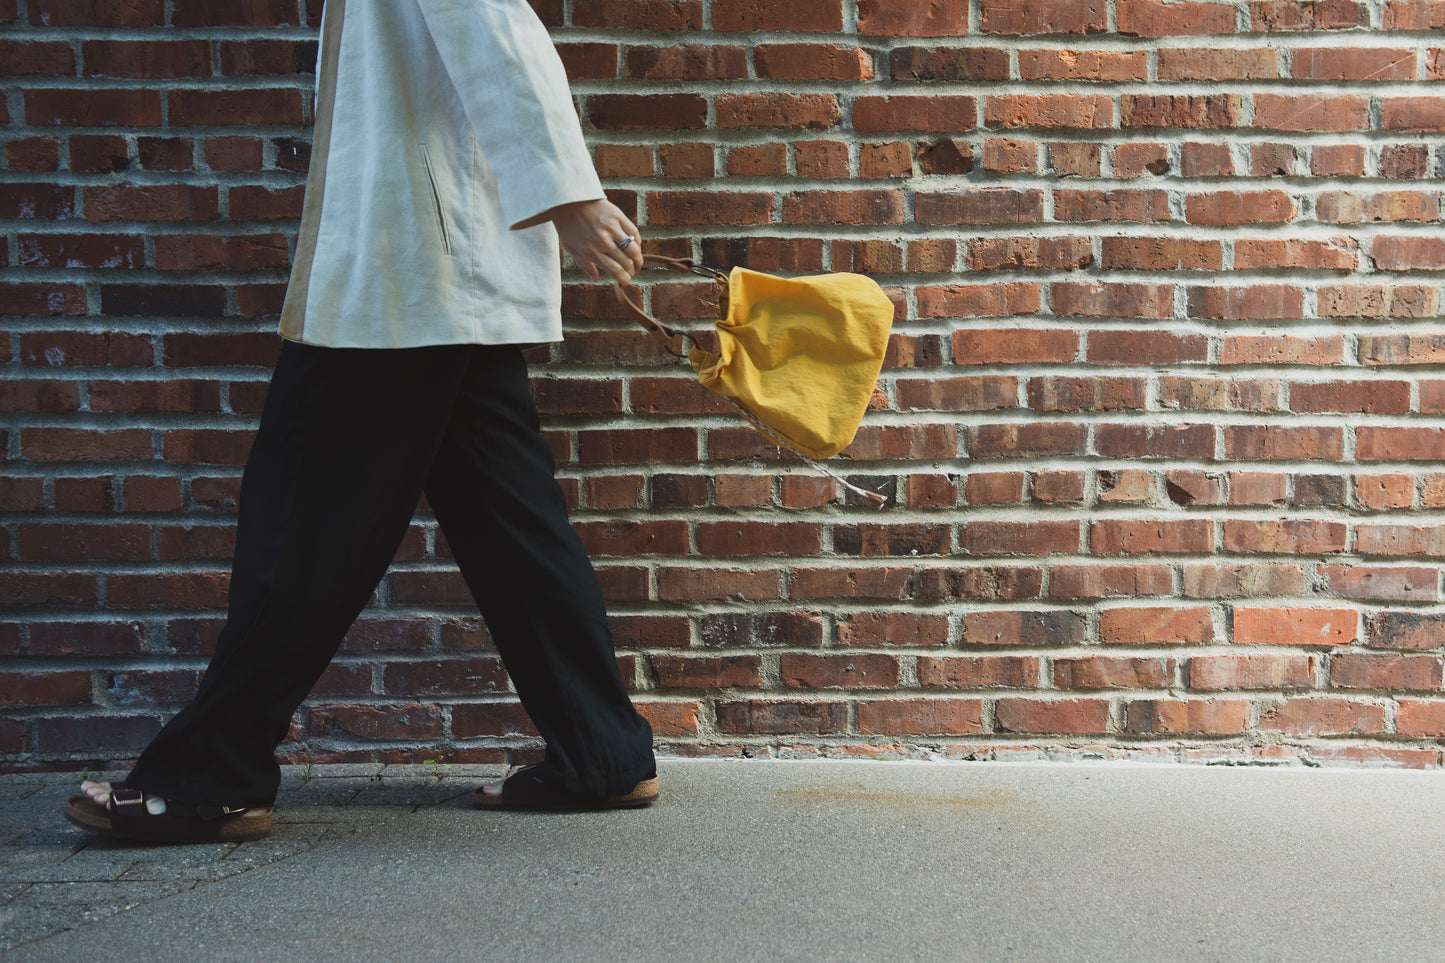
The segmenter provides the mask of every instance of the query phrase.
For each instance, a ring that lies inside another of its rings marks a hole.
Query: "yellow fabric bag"
[[[874,281],[862,275],[843,273],[788,279],[737,267],[728,275],[726,316],[717,322],[719,351],[715,354],[695,346],[687,355],[703,386],[739,404],[791,448],[815,459],[829,458],[852,443],[876,385],[891,328],[894,307]]]
[[[854,439],[876,384],[888,342],[894,308],[875,281],[849,272],[788,279],[735,266],[728,275],[694,267],[690,260],[647,256],[647,264],[711,276],[719,285],[718,353],[695,346],[686,355],[703,386],[728,399],[764,434],[811,460],[831,457],[846,448]],[[648,315],[618,287],[618,295],[659,342],[679,334]]]

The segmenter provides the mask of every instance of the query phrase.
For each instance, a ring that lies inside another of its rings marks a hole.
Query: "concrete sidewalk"
[[[1088,960],[1441,959],[1445,952],[1440,853],[1445,845],[1445,774],[1339,770],[873,762],[673,761],[662,765],[663,800],[649,810],[598,814],[540,815],[472,811],[468,791],[498,770],[487,767],[319,767],[303,785],[301,770],[288,770],[274,836],[255,843],[151,849],[94,842],[63,822],[60,805],[76,784],[75,776],[0,776],[0,946],[5,960],[453,960],[773,959]]]

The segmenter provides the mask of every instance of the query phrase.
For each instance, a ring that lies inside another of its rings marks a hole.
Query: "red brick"
[[[1043,196],[1040,190],[1017,191],[999,188],[989,188],[959,192],[937,193],[920,192],[915,195],[916,219],[920,224],[939,226],[944,225],[978,225],[993,224],[1006,225],[1037,222],[1043,218]]]
[[[948,0],[929,2],[917,0],[858,0],[858,29],[861,34],[888,37],[927,37],[962,36],[968,34],[968,0]]]
[[[1107,608],[1100,612],[1099,639],[1107,644],[1131,644],[1150,645],[1173,644],[1200,644],[1214,641],[1215,629],[1209,609],[1200,607],[1172,608],[1150,606],[1146,607],[1121,607]]]
[[[789,594],[792,599],[850,598],[902,599],[908,590],[911,570],[871,566],[864,569],[847,569],[807,568],[794,570],[790,579]]]
[[[59,165],[59,139],[50,137],[31,137],[11,141],[6,144],[6,160],[10,169],[14,171],[41,172],[49,172],[57,170]]]
[[[1040,673],[1040,660],[1035,657],[1004,656],[968,657],[956,656],[952,657],[923,657],[918,660],[917,668],[919,683],[926,687],[958,688],[965,689],[993,687],[1018,688],[1034,688],[1038,685]]]
[[[87,187],[83,189],[86,219],[92,222],[129,221],[203,221],[216,219],[219,215],[219,201],[217,187],[174,185],[144,186],[123,186],[113,187]]]
[[[919,315],[923,317],[967,317],[1034,314],[1042,307],[1041,286],[1034,282],[1015,282],[1006,284],[955,285],[919,287],[916,292]],[[974,358],[1003,350],[1005,341],[1020,345],[1032,345],[1032,351],[1063,351],[1071,339],[1077,345],[1077,335],[1070,332],[1021,330],[1004,331],[956,331],[954,337],[955,358],[963,357]]]
[[[772,194],[733,192],[650,192],[647,198],[649,222],[655,226],[669,226],[703,224],[717,224],[738,225],[770,223],[773,217],[774,203]]]
[[[1369,124],[1369,98],[1335,94],[1328,97],[1310,96],[1289,96],[1261,93],[1253,95],[1255,110],[1253,127],[1305,132],[1367,131]]]
[[[136,428],[105,432],[85,429],[45,428],[27,428],[20,431],[21,448],[26,458],[35,461],[68,461],[151,460],[153,451],[152,434],[149,430]]]
[[[1410,98],[1389,98],[1383,101],[1380,127],[1385,130],[1433,133],[1445,132],[1445,97],[1414,97]]]
[[[791,555],[813,555],[821,550],[821,527],[815,523],[799,522],[775,524],[739,521],[735,522],[698,522],[696,534],[699,553],[705,556],[739,556],[784,554]]]
[[[657,571],[657,596],[659,600],[674,602],[693,602],[709,600],[745,599],[749,601],[769,600],[781,598],[780,575],[777,571],[760,571],[710,568],[685,568],[663,567]]]
[[[1317,570],[1324,580],[1329,593],[1340,598],[1364,601],[1383,601],[1406,602],[1415,601],[1438,602],[1438,569],[1433,567],[1411,566],[1320,565]]]
[[[702,4],[697,0],[635,0],[621,5],[607,0],[575,0],[572,13],[572,24],[579,27],[597,27],[611,29],[633,29],[669,32],[701,29],[703,23]]]
[[[858,47],[826,44],[759,44],[753,48],[754,62],[758,77],[786,80],[817,80],[868,81],[874,78],[873,62],[869,54]],[[741,76],[746,76],[746,65],[744,60],[744,68]]]
[[[1102,734],[1108,730],[1109,716],[1109,702],[1102,699],[1078,699],[1051,701],[1022,698],[1000,698],[996,706],[998,731],[1046,734]]]
[[[1019,67],[1021,80],[1083,80],[1110,81],[1145,80],[1147,76],[1147,53],[1141,50],[1132,52],[1092,50],[1037,49],[1019,51]]]
[[[93,40],[82,43],[81,49],[85,64],[85,77],[163,78],[204,77],[212,73],[211,44],[201,40],[169,41],[164,42],[129,40]]]
[[[841,0],[803,0],[785,5],[779,5],[763,0],[713,0],[711,26],[715,31],[789,31],[834,32],[842,30],[842,11]]]
[[[1196,656],[1188,661],[1189,688],[1199,690],[1219,690],[1309,688],[1313,682],[1318,657],[1303,655],[1255,655],[1251,656]]]
[[[1071,553],[1079,550],[1081,535],[1078,523],[1071,521],[975,521],[966,524],[960,538],[960,548],[967,554],[974,555]]]
[[[719,94],[715,100],[716,124],[723,129],[816,129],[834,126],[841,120],[841,113],[835,94],[803,94],[763,93],[759,94]]]
[[[1365,5],[1354,0],[1253,0],[1249,5],[1251,17],[1251,29],[1258,31],[1350,29],[1369,25],[1369,16]]]
[[[1366,151],[1363,145],[1351,144],[1342,145],[1320,145],[1312,147],[1310,173],[1317,177],[1338,176],[1362,177],[1365,173]]]
[[[1097,598],[1121,596],[1155,596],[1171,594],[1172,588],[1172,572],[1168,566],[1153,564],[1134,564],[1130,565],[1054,565],[1050,577],[1050,595],[1057,598]]]
[[[764,144],[729,149],[727,160],[727,174],[734,176],[781,176],[787,173],[787,156],[785,147],[782,143]],[[663,169],[671,176],[675,177],[679,176],[676,172],[667,170],[666,161]],[[701,176],[712,176],[710,168],[706,174]],[[711,152],[707,157],[711,163]]]
[[[886,735],[963,735],[981,733],[983,702],[978,699],[918,698],[860,701],[858,705],[858,729],[860,733]]]
[[[1209,425],[1154,426],[1129,424],[1100,424],[1095,427],[1095,448],[1106,457],[1135,458],[1181,457],[1186,458],[1213,458],[1215,449],[1215,428]]]
[[[1250,703],[1245,700],[1190,699],[1186,700],[1159,699],[1155,700],[1131,700],[1125,708],[1126,730],[1132,733],[1212,735],[1230,735],[1245,732],[1249,727]]]
[[[19,558],[24,561],[142,561],[151,557],[151,528],[144,525],[70,524],[21,525],[19,529]]]
[[[1359,637],[1359,612],[1353,609],[1299,608],[1264,608],[1234,607],[1233,612],[1233,639],[1236,644],[1257,644],[1315,646],[1331,646],[1348,645]]]
[[[1233,505],[1282,505],[1286,503],[1289,477],[1283,473],[1237,471],[1229,474],[1229,503]],[[1241,522],[1226,522],[1226,545],[1255,544],[1259,542],[1270,545],[1291,544],[1297,535],[1306,541],[1318,537],[1322,529],[1311,523],[1284,533],[1276,529],[1262,527],[1275,523]]]
[[[677,79],[693,81],[739,79],[747,77],[746,49],[739,46],[676,45],[669,47],[631,46],[625,51],[624,72],[625,77],[657,80]],[[596,53],[596,59],[611,69],[611,74],[598,69],[594,74],[610,77],[615,74],[616,48],[610,45],[592,44],[586,46],[600,48]]]
[[[1124,94],[1122,98],[1122,128],[1157,128],[1190,129],[1234,128],[1239,126],[1242,108],[1241,96],[1236,94],[1222,94],[1202,96],[1168,95],[1142,95]]]
[[[1188,598],[1263,597],[1297,595],[1307,592],[1308,581],[1303,566],[1279,564],[1227,565],[1183,565],[1180,594]]]
[[[1060,189],[1054,191],[1055,221],[1132,221],[1148,223],[1170,220],[1168,193],[1161,191],[1119,189],[1110,191]]]
[[[1440,657],[1350,653],[1340,653],[1331,657],[1329,678],[1331,687],[1340,688],[1386,690],[1391,692],[1414,691],[1440,691],[1445,678]]]
[[[1287,699],[1283,705],[1268,711],[1259,718],[1258,728],[1263,731],[1273,731],[1295,736],[1321,736],[1382,733],[1384,729],[1385,706],[1336,698],[1301,698]]]
[[[668,689],[672,688],[695,689],[699,688],[754,687],[762,684],[760,657],[755,655],[699,658],[676,656],[652,655],[648,660],[660,688]]]
[[[74,88],[42,88],[23,91],[26,123],[39,126],[122,127],[134,128],[159,127],[162,123],[161,100],[158,92],[140,89],[114,90]]]
[[[231,219],[243,221],[256,220],[292,220],[300,218],[304,187],[277,189],[258,186],[239,186],[228,189],[228,205]]]
[[[795,166],[799,177],[822,178],[845,178],[849,176],[848,144],[838,141],[797,141],[795,145]],[[864,145],[860,150],[860,177],[881,176],[895,176],[879,174],[869,162],[868,145]],[[899,146],[905,152],[900,164],[901,171],[897,176],[909,176],[908,165],[911,161],[911,148],[905,144]]]
[[[1048,144],[1049,164],[1056,174],[1086,177],[1099,177],[1101,170],[1101,145],[1067,142]]]
[[[615,520],[598,522],[584,522],[574,525],[591,555],[675,555],[687,553],[686,523],[680,520],[634,521]]]
[[[906,410],[974,411],[1017,407],[1018,379],[1001,377],[972,377],[935,380],[917,379],[900,380],[897,384],[899,408]]]
[[[474,702],[452,707],[452,733],[458,738],[517,736],[536,736],[537,731],[520,705],[515,702]]]
[[[893,48],[889,58],[889,71],[892,81],[900,82],[1007,80],[1009,75],[1008,55],[998,48],[925,47],[906,46]]]
[[[826,734],[846,731],[847,722],[847,706],[844,702],[812,701],[751,700],[718,703],[716,710],[719,731],[730,734],[759,735],[781,735]]]
[[[1384,475],[1361,475],[1355,479],[1356,497],[1362,509],[1377,510],[1413,507],[1415,492],[1415,476],[1403,474],[1388,474]]]
[[[790,687],[819,688],[839,687],[848,688],[892,688],[898,685],[900,670],[897,658],[886,655],[864,654],[826,655],[806,653],[783,653],[780,657],[780,677],[783,684]]]
[[[1035,472],[1032,477],[1030,497],[1033,502],[1040,504],[1081,504],[1084,500],[1085,477],[1083,472],[1075,471],[1052,470]]]
[[[1151,521],[1105,520],[1090,524],[1089,544],[1093,554],[1203,553],[1212,550],[1214,538],[1214,523],[1205,520]]]
[[[28,219],[61,220],[73,217],[75,212],[74,200],[75,189],[67,185],[18,183],[14,184],[0,184],[0,219]]]
[[[1052,94],[1048,95],[1025,95],[991,96],[985,100],[985,126],[1005,128],[1085,129],[1110,128],[1115,126],[1113,101],[1108,97],[1071,94]]]
[[[838,642],[843,645],[875,646],[888,645],[919,646],[940,646],[947,643],[949,635],[948,617],[944,614],[905,612],[861,612],[840,619],[837,628]]]
[[[1037,172],[1039,145],[1026,141],[999,139],[989,139],[984,142],[982,163],[983,169],[991,173],[1018,173]]]
[[[90,704],[92,686],[91,673],[87,671],[54,671],[29,673],[11,672],[0,672],[0,706],[9,709]]]
[[[1121,658],[1097,656],[1075,658],[1062,658],[1054,660],[1053,667],[1054,684],[1061,689],[1156,688],[1173,686],[1176,662],[1173,658]]]
[[[1227,336],[1220,346],[1219,361],[1223,364],[1339,364],[1343,358],[1343,339],[1336,334],[1305,338],[1285,335],[1265,335],[1261,336]],[[1201,297],[1200,308],[1210,310],[1228,310],[1228,306],[1218,306],[1218,298],[1212,307]]]
[[[906,96],[861,96],[854,101],[852,113],[852,127],[859,134],[893,133],[907,131],[958,132],[974,130],[978,124],[976,102],[973,97],[952,95]]]
[[[31,25],[52,27],[85,26],[108,27],[142,27],[163,25],[164,19],[164,0],[32,0],[28,5]]]
[[[1400,736],[1435,738],[1445,735],[1445,701],[1423,701],[1411,699],[1402,699],[1398,701],[1396,730]]]
[[[9,76],[33,75],[38,76],[63,76],[75,74],[76,66],[74,51],[69,43],[54,41],[30,41],[15,39],[0,42],[0,75]]]
[[[78,285],[42,284],[0,284],[0,315],[33,316],[48,317],[85,315],[88,311],[87,297],[84,288]]]
[[[178,464],[221,465],[244,465],[254,439],[254,432],[245,430],[235,431],[216,429],[176,429],[165,432],[162,449],[164,458],[170,462]]]
[[[1348,527],[1342,522],[1304,519],[1275,521],[1257,521],[1231,520],[1224,523],[1224,551],[1229,552],[1260,552],[1309,555],[1345,551]]]
[[[1091,34],[1104,32],[1107,28],[1107,6],[1102,0],[987,0],[982,0],[979,25],[984,32],[1008,35],[1039,34]]]
[[[893,190],[852,190],[848,191],[813,191],[791,192],[784,198],[783,217],[784,223],[861,225],[870,224],[899,224],[905,220],[905,200],[902,192]]]
[[[1083,454],[1088,429],[1084,425],[1060,423],[1036,423],[1032,424],[1002,424],[974,426],[968,429],[968,450],[975,457],[1024,457],[1055,454]]]
[[[1034,567],[993,565],[964,568],[925,569],[918,578],[915,596],[921,599],[1004,599],[1013,600],[1039,597],[1042,584],[1042,569]]]
[[[1117,12],[1117,30],[1123,36],[1154,37],[1230,34],[1235,32],[1235,9],[1232,4],[1213,2],[1160,2],[1156,0],[1119,0]]]

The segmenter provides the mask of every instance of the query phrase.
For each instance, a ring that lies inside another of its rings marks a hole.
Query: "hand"
[[[571,256],[576,264],[595,282],[604,273],[625,286],[643,265],[639,230],[617,206],[604,198],[562,205],[549,212],[563,247]],[[617,243],[629,237],[633,240],[624,248],[619,248]]]

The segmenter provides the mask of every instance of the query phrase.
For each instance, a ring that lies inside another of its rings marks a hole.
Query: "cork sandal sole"
[[[505,781],[501,795],[488,795],[480,788],[473,792],[473,808],[524,811],[576,812],[639,808],[649,806],[660,797],[659,779],[654,776],[640,782],[626,793],[602,798],[582,797],[553,787],[536,777],[530,766],[515,773]]]
[[[94,834],[122,840],[162,843],[241,842],[259,839],[269,834],[272,827],[272,810],[268,808],[251,808],[229,812],[221,807],[202,807],[171,804],[165,813],[154,815],[146,811],[144,805],[131,805],[137,814],[120,814],[116,807],[98,804],[86,795],[70,797],[64,810],[67,820],[81,829]]]

